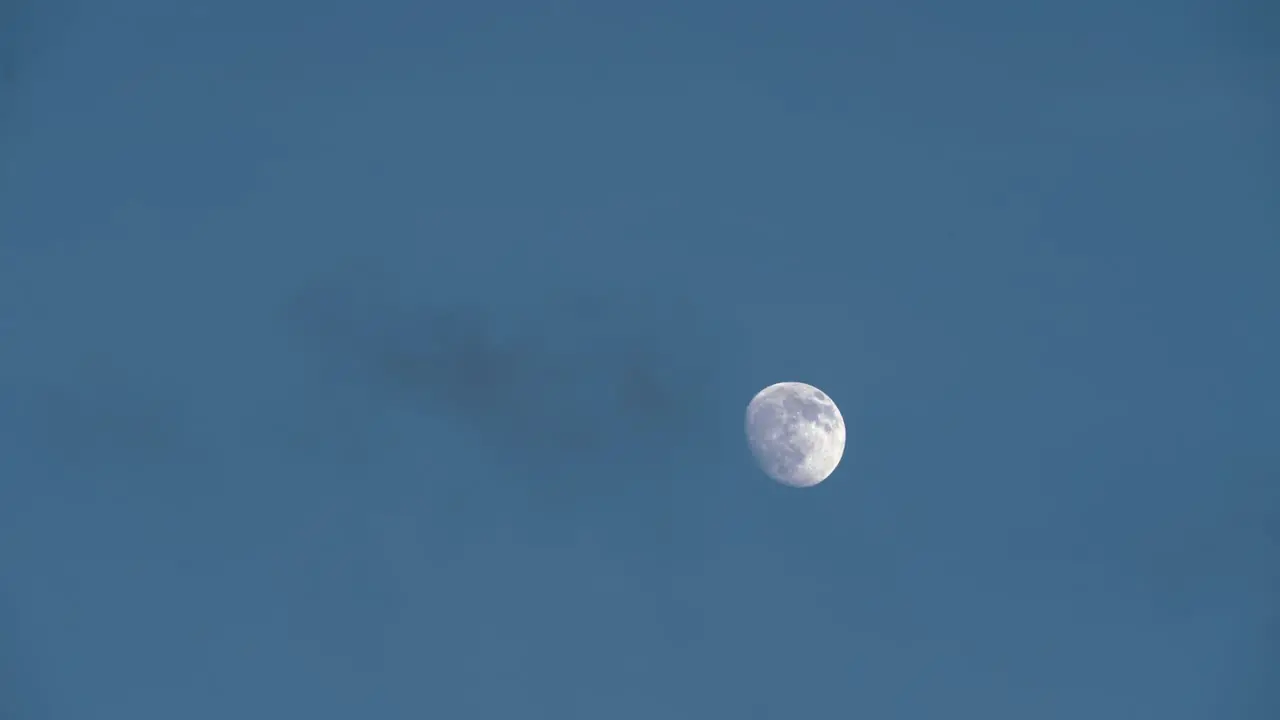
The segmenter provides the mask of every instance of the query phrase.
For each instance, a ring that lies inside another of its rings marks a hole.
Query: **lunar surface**
[[[745,427],[750,449],[764,472],[779,483],[795,487],[810,487],[823,481],[835,470],[842,458],[846,441],[846,428],[841,414],[835,403],[823,392],[817,388],[801,382],[784,382],[772,385],[760,391],[747,406]]]

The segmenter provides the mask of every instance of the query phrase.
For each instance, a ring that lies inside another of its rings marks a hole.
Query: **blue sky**
[[[1267,678],[1280,646],[1280,514],[1277,147],[1273,13],[1206,3],[1077,2],[1050,8],[1015,2],[679,3],[162,2],[49,2],[0,13],[0,20],[0,442],[0,710],[15,718],[783,718],[1273,718],[1278,699]],[[851,428],[846,460],[826,483],[804,492],[773,485],[751,465],[741,415],[755,390],[782,379],[813,382],[838,401]]]

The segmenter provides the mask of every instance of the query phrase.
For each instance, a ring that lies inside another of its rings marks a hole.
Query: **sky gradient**
[[[1246,720],[1277,717],[1274,669],[1280,665],[1280,336],[1276,22],[1266,5],[1083,0],[1052,9],[1015,2],[486,2],[224,0],[217,3],[47,1],[0,11],[0,559],[0,716],[7,719],[450,718],[647,719],[901,718]],[[742,434],[743,410],[756,390],[783,379],[814,383],[839,403],[850,430],[846,460],[828,481],[807,491],[773,485],[753,465]]]

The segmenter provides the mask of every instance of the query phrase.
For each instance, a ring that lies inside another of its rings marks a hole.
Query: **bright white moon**
[[[764,472],[779,483],[795,487],[808,487],[818,484],[830,476],[841,460],[846,444],[846,429],[841,413],[833,401],[818,388],[799,382],[785,382],[772,385],[760,391],[747,406],[745,427],[750,449]]]

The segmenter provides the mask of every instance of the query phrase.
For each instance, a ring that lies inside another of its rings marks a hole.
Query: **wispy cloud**
[[[526,298],[518,307],[443,300],[418,304],[393,298],[373,284],[317,286],[291,306],[290,323],[305,353],[318,368],[364,385],[384,401],[447,419],[497,450],[525,455],[532,462],[570,462],[605,453],[618,460],[628,456],[654,459],[707,440],[708,405],[722,356],[712,327],[680,303],[565,293]]]

